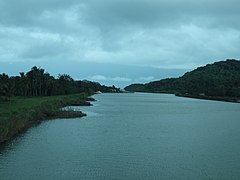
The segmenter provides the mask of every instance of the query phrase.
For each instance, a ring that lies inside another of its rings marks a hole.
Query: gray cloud
[[[123,77],[107,77],[103,75],[96,75],[86,78],[94,81],[111,81],[124,82],[128,82],[133,81],[129,78]]]
[[[91,22],[96,25],[105,27],[120,26],[130,23],[132,24],[136,24],[140,26],[147,26],[152,25],[160,27],[169,26],[178,26],[184,24],[194,23],[199,24],[211,24],[217,22],[227,23],[239,25],[238,21],[236,21],[240,15],[238,7],[239,2],[236,0],[223,1],[213,0],[210,1],[206,0],[197,1],[187,0],[174,0],[170,1],[164,0],[159,1],[157,0],[134,0],[130,1],[126,0],[106,0],[104,1],[91,1],[84,6],[86,11],[85,15],[86,15],[88,22]],[[208,19],[208,21],[202,21]]]
[[[92,75],[94,76],[90,76],[85,79],[88,79],[92,81],[100,82],[104,84],[112,85],[117,83],[119,85],[122,87],[124,87],[127,85],[125,84],[136,83],[145,83],[151,81],[156,80],[153,76],[139,77],[134,78],[124,77],[116,76],[118,77],[112,77],[101,75]]]
[[[61,0],[40,0],[42,1],[34,0],[20,0],[22,1],[14,0],[1,0],[0,3],[0,19],[2,23],[9,24],[14,26],[35,25],[35,21],[43,12],[47,11],[54,12],[67,9],[72,6],[73,6],[78,2],[75,0],[67,0],[69,1]]]
[[[0,0],[0,62],[31,61],[30,62],[51,60],[64,59],[66,63],[73,62],[86,62],[99,63],[122,64],[163,68],[177,68],[188,69],[221,59],[230,58],[239,58],[240,54],[238,48],[240,45],[240,12],[238,8],[240,4],[237,0],[220,1],[214,0],[209,1],[205,0],[198,1],[186,0],[174,0],[170,1],[164,0],[92,0],[40,0]]]

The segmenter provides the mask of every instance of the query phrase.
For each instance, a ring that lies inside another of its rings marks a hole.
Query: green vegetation
[[[105,86],[98,83],[84,80],[85,81],[75,81],[70,75],[64,74],[63,75],[59,74],[57,78],[52,76],[43,69],[34,66],[28,73],[21,72],[19,76],[9,77],[6,73],[0,74],[0,144],[10,139],[23,131],[33,124],[45,119],[71,117],[81,117],[85,115],[85,113],[73,111],[61,111],[60,108],[71,105],[77,106],[82,105],[92,105],[85,100],[93,100],[87,97],[98,91],[105,92],[118,92],[121,90],[115,86],[109,87]]]
[[[177,95],[189,97],[193,97],[205,99],[211,99],[222,100],[237,101],[240,97],[240,61],[236,60],[227,60],[225,61],[216,62],[213,64],[209,64],[203,67],[200,67],[190,72],[185,73],[184,75],[178,78],[170,78],[152,82],[145,84],[134,84],[124,88],[128,91],[141,92],[149,92],[170,93],[174,93]]]
[[[13,96],[35,97],[42,96],[63,95],[70,94],[79,93],[83,92],[89,94],[93,94],[97,91],[106,92],[119,92],[121,89],[114,87],[116,86],[108,87],[100,84],[96,82],[86,81],[87,80],[81,81],[75,81],[70,75],[64,74],[59,74],[57,78],[55,78],[48,73],[46,73],[44,69],[38,68],[34,65],[28,73],[21,72],[19,76],[9,77],[6,73],[0,74],[0,96],[3,96],[5,100],[9,100]]]
[[[69,116],[61,113],[60,108],[63,107],[74,104],[79,104],[85,101],[87,95],[83,94],[64,95],[60,96],[38,97],[27,98],[25,97],[16,97],[12,98],[10,102],[6,101],[0,101],[0,143],[6,141],[23,131],[33,124],[42,120],[58,117],[60,112],[60,116],[67,117]],[[84,116],[84,114],[80,112],[77,114],[73,114],[78,117],[80,116]]]

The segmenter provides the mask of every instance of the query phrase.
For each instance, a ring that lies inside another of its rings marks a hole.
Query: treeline
[[[121,90],[114,86],[112,87],[108,87],[100,84],[96,82],[86,81],[88,80],[80,81],[75,81],[70,75],[64,74],[59,74],[57,78],[44,71],[44,69],[34,66],[30,71],[26,73],[22,72],[19,73],[19,76],[13,76],[11,77],[4,73],[0,75],[0,96],[4,97],[4,99],[9,100],[13,96],[19,96],[32,97],[43,96],[64,95],[83,92],[89,94],[93,94],[98,91],[105,92],[117,92]]]
[[[240,97],[240,61],[232,59],[229,59],[225,61],[216,62],[213,64],[209,64],[203,67],[200,67],[190,72],[185,73],[184,75],[178,78],[170,78],[152,82],[145,84],[134,84],[124,88],[129,91],[148,92],[152,92],[173,93],[183,95],[205,96],[226,97]]]

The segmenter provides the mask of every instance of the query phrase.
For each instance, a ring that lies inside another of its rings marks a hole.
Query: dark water
[[[102,94],[94,97],[98,100],[93,107],[76,107],[88,113],[87,118],[46,121],[32,128],[12,142],[0,151],[0,179],[32,179],[104,179],[189,179],[240,179],[240,104],[199,100],[176,97],[172,95],[160,94]]]

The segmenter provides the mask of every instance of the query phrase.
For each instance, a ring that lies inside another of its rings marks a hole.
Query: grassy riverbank
[[[86,115],[81,112],[63,112],[59,110],[62,107],[73,105],[91,105],[85,103],[87,96],[84,94],[74,94],[72,95],[55,96],[43,97],[36,97],[32,98],[16,97],[12,98],[10,102],[2,101],[0,99],[0,144],[5,142],[14,137],[20,133],[24,131],[32,125],[42,120],[55,118],[62,117],[80,117]]]

